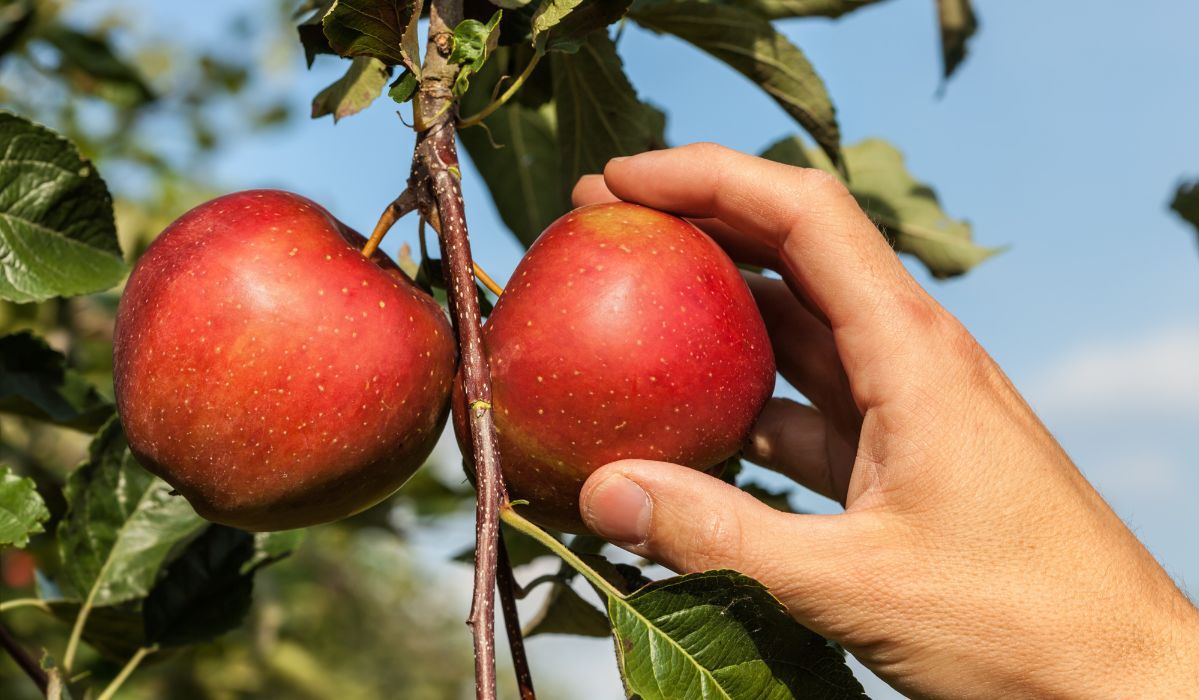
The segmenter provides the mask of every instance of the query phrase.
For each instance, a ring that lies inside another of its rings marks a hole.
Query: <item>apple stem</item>
[[[405,189],[396,199],[387,206],[381,215],[369,239],[362,249],[363,256],[370,257],[375,253],[384,237],[399,219],[417,208],[417,198],[409,189]]]
[[[421,212],[439,234],[450,311],[458,341],[462,380],[466,401],[477,487],[475,572],[471,610],[467,622],[473,637],[475,656],[476,695],[479,700],[496,700],[495,634],[495,595],[500,558],[499,509],[507,500],[500,465],[493,415],[489,364],[483,348],[481,318],[463,202],[455,137],[456,106],[452,88],[460,66],[449,61],[452,43],[445,40],[463,17],[463,0],[431,0],[427,47],[414,120],[420,126],[408,189],[415,194]],[[524,698],[532,698],[532,685],[521,680],[528,672],[518,621],[512,622],[518,633],[509,637]],[[511,608],[513,620],[516,612],[514,603]]]
[[[49,680],[47,675],[40,665],[19,642],[4,625],[0,623],[0,645],[22,671],[35,683],[42,694],[46,694]]]

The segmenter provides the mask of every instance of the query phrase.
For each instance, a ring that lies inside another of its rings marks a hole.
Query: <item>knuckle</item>
[[[830,200],[850,196],[845,184],[835,175],[824,170],[812,168],[804,168],[800,170],[802,174],[802,185],[809,198],[817,200]]]

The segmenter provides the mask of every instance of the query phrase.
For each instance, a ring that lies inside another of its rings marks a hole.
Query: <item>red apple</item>
[[[738,452],[774,386],[775,364],[764,324],[743,278],[727,255],[705,234],[679,218],[627,202],[582,207],[555,221],[532,246],[515,271],[483,330],[491,366],[494,414],[502,464],[511,498],[530,501],[522,512],[540,524],[566,531],[585,531],[578,510],[578,494],[585,479],[601,465],[624,458],[647,458],[708,470]],[[455,382],[455,428],[464,452],[469,453],[461,388]]]
[[[358,251],[364,239],[309,199],[286,192],[259,189],[219,197],[184,214],[156,239],[134,269],[118,309],[114,342],[114,374],[117,406],[134,456],[148,469],[166,480],[209,520],[250,530],[288,529],[339,519],[371,506],[396,490],[426,459],[443,428],[456,359],[452,331],[441,308],[380,252],[369,260]]]

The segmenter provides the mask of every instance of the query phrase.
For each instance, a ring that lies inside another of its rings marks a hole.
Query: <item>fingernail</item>
[[[621,156],[617,157],[613,157],[607,162],[612,163],[618,163],[626,160],[629,158],[626,156]]]
[[[584,507],[584,516],[590,526],[598,535],[615,543],[637,545],[644,543],[648,537],[652,505],[648,495],[639,485],[618,473],[609,477],[592,490]]]

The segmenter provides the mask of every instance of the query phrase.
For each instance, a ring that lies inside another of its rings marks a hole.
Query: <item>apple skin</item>
[[[442,309],[380,252],[369,261],[358,252],[364,239],[309,199],[283,191],[253,190],[226,195],[201,205],[176,220],[152,243],[132,273],[118,309],[114,341],[114,380],[117,406],[133,454],[142,465],[168,482],[208,520],[252,531],[291,529],[343,518],[375,504],[399,488],[428,457],[444,426],[456,361],[452,331]]]
[[[491,369],[494,415],[502,465],[511,498],[530,501],[520,512],[541,525],[568,532],[586,532],[578,508],[578,492],[589,475],[604,464],[629,457],[673,462],[706,471],[738,453],[774,387],[775,363],[765,326],[746,284],[733,262],[713,241],[685,220],[641,206],[622,202],[582,207],[557,220],[539,237],[518,266],[482,331]],[[455,382],[454,423],[460,445],[468,456],[470,439],[460,382]]]

